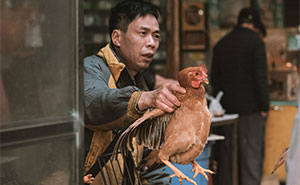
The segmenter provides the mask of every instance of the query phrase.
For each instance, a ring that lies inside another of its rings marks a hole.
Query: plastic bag
[[[221,90],[217,95],[215,99],[214,97],[207,94],[206,93],[206,97],[209,101],[210,99],[209,110],[212,115],[212,116],[219,117],[223,116],[225,113],[225,111],[220,103],[221,97],[223,96],[223,92]]]

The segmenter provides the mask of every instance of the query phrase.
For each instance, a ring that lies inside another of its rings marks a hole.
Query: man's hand
[[[93,183],[95,178],[91,175],[93,174],[88,174],[83,177],[83,182],[86,184],[92,184]]]
[[[183,94],[186,92],[184,88],[179,85],[175,83],[166,83],[159,88],[152,91],[142,93],[142,94],[138,103],[138,108],[141,110],[145,110],[149,108],[158,108],[165,112],[170,112],[170,113],[174,111],[180,106],[180,102],[172,92],[178,92]]]
[[[268,114],[268,112],[262,111],[261,112],[261,116],[264,118],[266,118]]]
[[[169,83],[174,83],[178,84],[180,83],[176,80],[170,78],[166,78],[157,74],[155,76],[156,81],[155,79],[156,82],[155,83],[154,89],[156,89],[160,87],[164,84]]]

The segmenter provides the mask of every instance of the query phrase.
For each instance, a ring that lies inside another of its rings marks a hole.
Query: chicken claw
[[[162,160],[162,162],[166,164],[172,171],[173,169],[174,174],[169,176],[172,178],[176,176],[177,176],[180,183],[181,185],[182,183],[182,181],[183,179],[195,185],[197,185],[197,183],[185,175],[170,162],[166,160]]]
[[[205,172],[210,174],[214,174],[214,172],[210,170],[202,168],[194,159],[192,162],[193,169],[192,172],[196,172],[195,173],[193,177],[193,179],[200,173],[204,176],[206,180],[208,180],[208,176],[205,174]]]

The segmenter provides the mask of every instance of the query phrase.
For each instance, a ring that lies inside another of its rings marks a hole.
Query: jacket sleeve
[[[267,66],[266,55],[265,46],[262,40],[260,39],[255,48],[254,53],[254,60],[253,58],[254,64],[255,80],[257,96],[259,102],[260,110],[264,111],[268,111],[269,109],[269,90],[268,85]]]
[[[108,86],[108,82],[110,75],[108,68],[101,63],[101,59],[99,60],[89,58],[85,59],[84,66],[84,100],[85,108],[86,124],[92,126],[98,126],[99,130],[104,129],[116,129],[130,124],[133,120],[138,118],[143,112],[139,111],[135,108],[141,93],[137,87],[133,86],[128,86],[123,88],[117,89],[111,88]]]

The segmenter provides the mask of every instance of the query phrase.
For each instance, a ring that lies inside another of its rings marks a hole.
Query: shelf
[[[95,31],[96,31],[100,33],[108,33],[109,29],[108,26],[100,26],[95,25],[91,26],[84,26],[84,30]]]
[[[95,45],[104,44],[102,43],[98,43],[90,41],[86,41],[85,40],[84,45]]]
[[[110,14],[110,10],[104,9],[90,8],[92,9],[84,9],[84,13],[86,14],[86,13],[90,14],[88,13],[96,13],[109,15]]]

